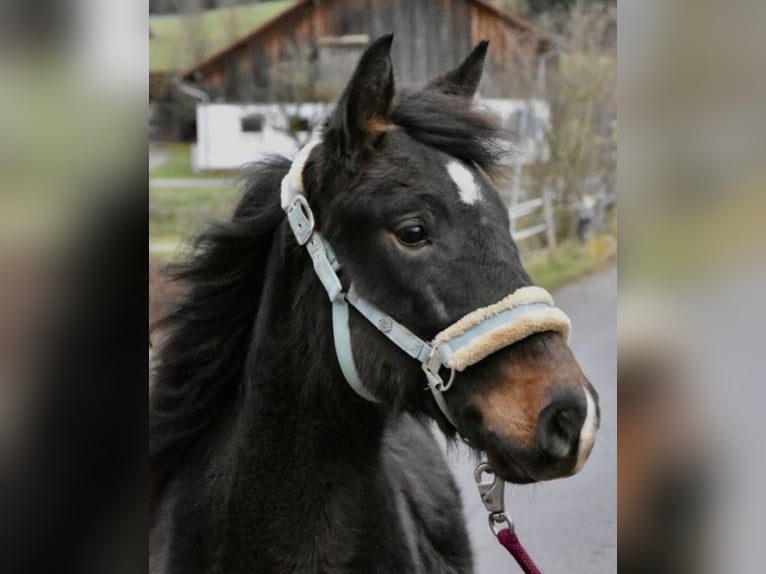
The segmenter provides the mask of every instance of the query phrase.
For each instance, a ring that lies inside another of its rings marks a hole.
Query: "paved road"
[[[616,572],[616,317],[617,273],[615,267],[566,287],[554,294],[556,302],[570,316],[573,326],[571,346],[584,371],[599,393],[602,419],[595,447],[585,468],[576,477],[535,485],[506,487],[506,504],[516,524],[516,531],[530,554],[545,574],[612,574]],[[472,475],[474,463],[462,446],[459,452],[448,452],[448,457],[460,486],[475,557],[476,574],[504,574],[519,572],[509,555],[502,549],[489,531],[486,512],[479,499]]]

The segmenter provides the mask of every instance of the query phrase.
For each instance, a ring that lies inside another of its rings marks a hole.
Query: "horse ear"
[[[328,125],[328,130],[338,133],[341,151],[347,154],[354,154],[370,136],[388,130],[388,115],[394,93],[393,68],[390,55],[393,33],[380,38],[371,44],[362,56],[352,77],[340,98],[335,112]]]
[[[432,90],[451,95],[472,99],[477,89],[482,76],[483,68],[488,46],[488,40],[482,40],[459,66],[453,70],[433,80],[426,86],[426,90]]]

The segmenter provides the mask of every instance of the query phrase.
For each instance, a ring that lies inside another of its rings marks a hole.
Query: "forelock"
[[[410,137],[426,145],[456,158],[469,165],[476,165],[491,174],[497,170],[501,161],[511,150],[511,145],[507,130],[503,129],[499,121],[495,115],[467,104],[463,98],[436,92],[423,91],[402,96],[395,104],[389,116],[393,124],[405,130]]]

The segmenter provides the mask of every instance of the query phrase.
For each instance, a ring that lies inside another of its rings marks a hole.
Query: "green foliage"
[[[191,162],[191,146],[187,143],[171,143],[163,146],[163,150],[167,152],[168,156],[167,161],[151,170],[149,173],[150,178],[206,179],[237,178],[243,174],[239,171],[208,171],[197,173],[193,172]]]
[[[519,4],[523,2],[526,6],[526,13],[531,16],[536,16],[557,11],[565,13],[571,11],[573,8],[599,4],[604,5],[612,5],[616,6],[616,0],[510,0],[510,2]]]
[[[533,18],[554,12],[565,14],[579,4],[584,5],[591,4],[616,5],[616,0],[498,0],[498,4],[505,9],[518,14]]]
[[[547,188],[555,193],[556,229],[560,238],[570,237],[573,231],[574,206],[580,196],[596,191],[592,187],[596,182],[613,190],[616,168],[616,50],[614,30],[616,25],[616,12],[613,6],[606,6],[601,3],[577,3],[568,13],[549,14],[542,20],[547,28],[562,30],[563,48],[547,86],[547,98],[550,105],[551,118],[546,137],[550,152],[550,161],[530,171],[531,186],[539,192]]]
[[[168,154],[166,162],[156,167],[149,172],[150,177],[161,178],[182,178],[191,176],[192,172],[191,165],[191,160],[190,145],[183,143],[173,143],[163,147],[163,150]]]
[[[232,212],[239,194],[235,186],[229,187],[181,188],[149,187],[149,244],[162,242],[176,244],[189,237],[202,231],[207,221],[226,217]]]
[[[578,0],[526,0],[526,3],[531,14],[540,14],[557,9],[569,10]]]
[[[528,0],[501,0],[496,3],[501,7],[515,14],[524,15],[528,14],[529,10],[528,4],[529,4]]]
[[[598,236],[585,245],[572,240],[563,243],[556,250],[527,256],[523,262],[525,267],[535,284],[551,291],[555,290],[588,275],[606,268],[614,262],[616,255],[616,245],[610,236]]]
[[[213,54],[235,39],[244,35],[287,9],[293,4],[292,0],[279,0],[191,13],[154,15],[150,16],[149,23],[152,35],[149,43],[150,72],[170,72],[183,70],[205,57]]]
[[[181,12],[190,7],[200,7],[207,10],[223,8],[235,5],[241,5],[258,3],[258,0],[149,0],[149,14],[175,14]],[[264,3],[272,0],[260,0]]]

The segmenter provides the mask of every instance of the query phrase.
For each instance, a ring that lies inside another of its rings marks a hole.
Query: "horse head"
[[[341,282],[423,340],[430,340],[458,321],[494,304],[532,284],[510,233],[508,212],[493,184],[493,173],[506,146],[502,130],[492,116],[471,104],[480,80],[488,43],[481,42],[461,65],[418,90],[396,97],[390,53],[392,36],[385,36],[368,47],[323,131],[321,143],[313,148],[302,166],[302,182],[318,228],[330,244],[342,266],[339,274]],[[561,330],[540,329],[516,342],[496,349],[456,373],[454,384],[443,396],[453,421],[449,422],[428,391],[421,368],[366,319],[353,311],[349,320],[354,362],[365,387],[393,412],[407,411],[433,417],[448,436],[458,431],[473,447],[486,452],[494,472],[503,479],[521,484],[571,475],[581,469],[593,446],[599,418],[598,397],[574,357]]]

